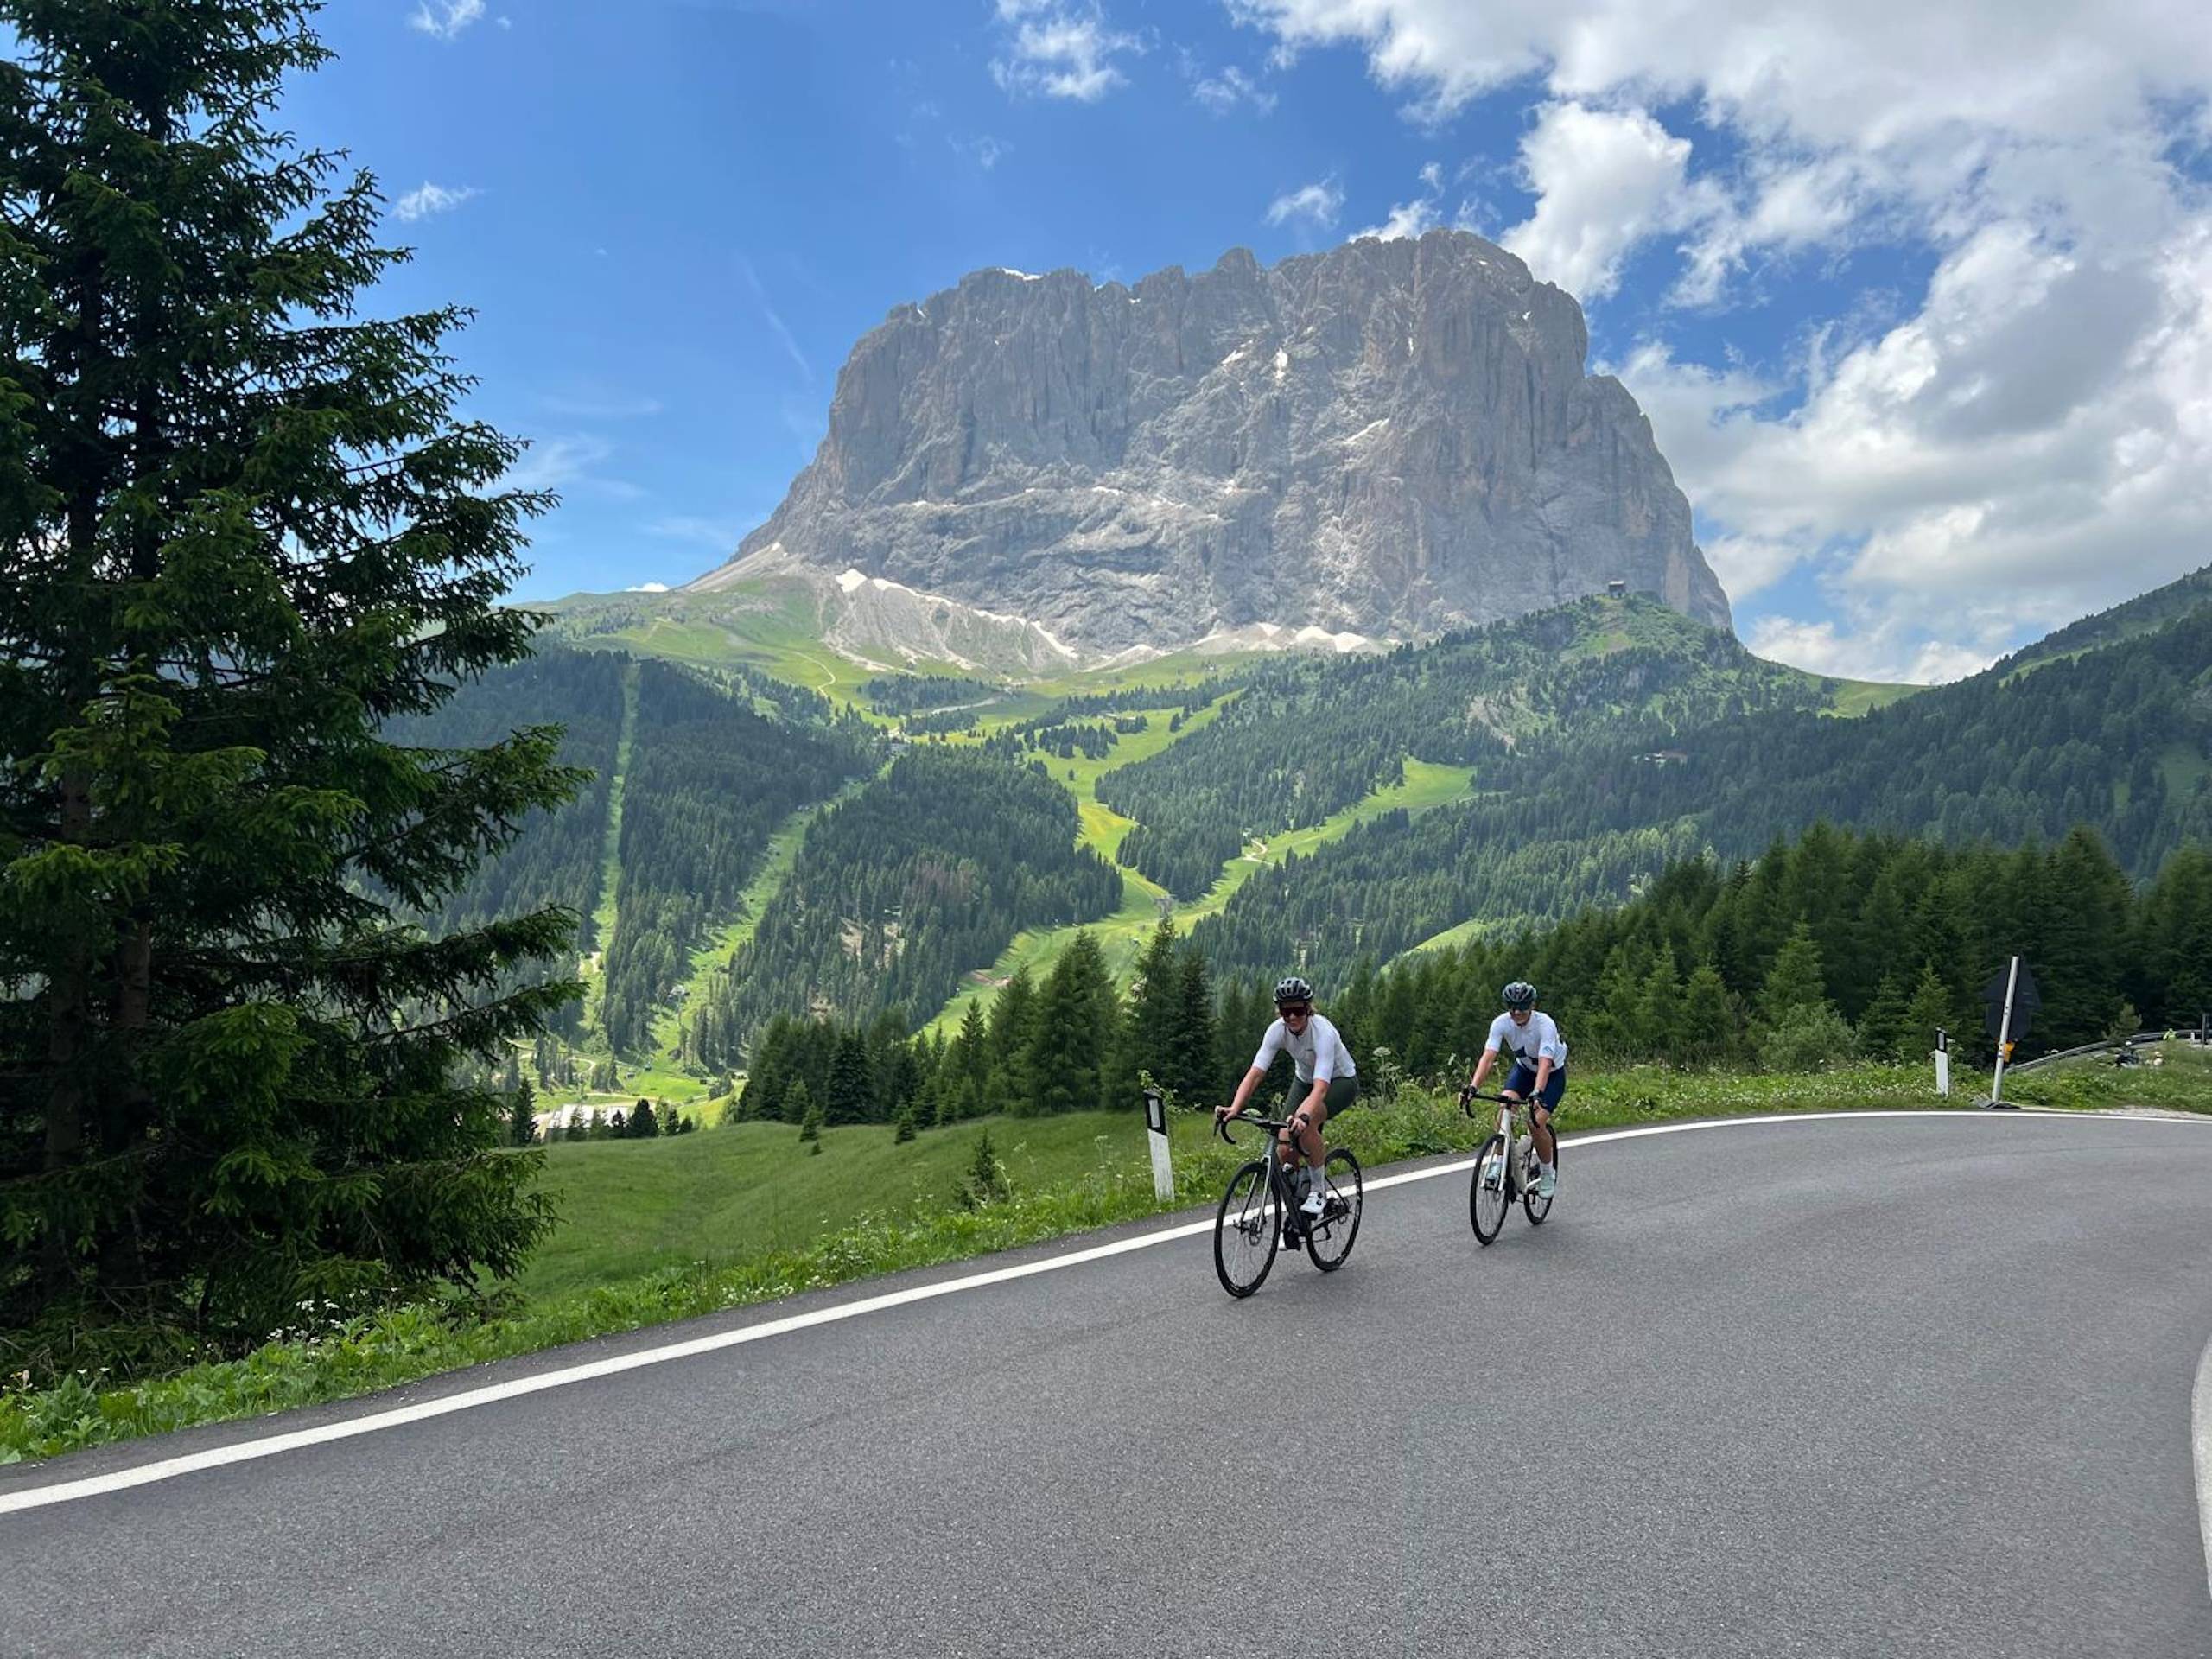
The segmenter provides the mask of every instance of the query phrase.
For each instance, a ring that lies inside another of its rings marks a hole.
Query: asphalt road
[[[1459,1173],[1372,1192],[1351,1262],[1327,1278],[1291,1255],[1249,1302],[1223,1296],[1201,1236],[259,1460],[0,1517],[0,1655],[1196,1655],[1260,1652],[1577,1655],[2212,1655],[2212,1611],[2192,1467],[2191,1386],[2212,1329],[2212,1123],[1968,1116],[1736,1126],[1573,1147],[1552,1220],[1478,1249]],[[213,1431],[11,1473],[0,1492],[166,1456],[257,1429]]]

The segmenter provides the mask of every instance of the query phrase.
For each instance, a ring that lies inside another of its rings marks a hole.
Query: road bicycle
[[[1249,1123],[1268,1135],[1266,1154],[1240,1166],[1227,1185],[1217,1213],[1213,1250],[1217,1272],[1224,1288],[1234,1298],[1246,1298],[1261,1287],[1280,1249],[1303,1249],[1317,1269],[1332,1273],[1348,1258],[1360,1224],[1363,1192],[1362,1171],[1355,1155],[1341,1146],[1328,1151],[1322,1173],[1327,1192],[1320,1216],[1308,1219],[1299,1208],[1303,1196],[1293,1188],[1288,1166],[1282,1161],[1281,1132],[1290,1127],[1288,1121],[1247,1116],[1217,1120],[1217,1135],[1231,1145],[1230,1122]]]
[[[1474,1235],[1486,1247],[1499,1236],[1508,1210],[1518,1199],[1531,1225],[1541,1225],[1549,1213],[1554,1198],[1537,1192],[1537,1171],[1532,1135],[1525,1132],[1528,1103],[1463,1089],[1460,1093],[1461,1109],[1471,1119],[1475,1115],[1472,1103],[1479,1098],[1499,1105],[1495,1131],[1477,1153],[1470,1188],[1470,1217]],[[1554,1133],[1554,1171],[1559,1168],[1559,1141]]]

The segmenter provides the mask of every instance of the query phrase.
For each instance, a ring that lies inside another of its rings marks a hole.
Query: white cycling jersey
[[[1556,1070],[1567,1065],[1567,1048],[1553,1018],[1540,1011],[1533,1011],[1525,1026],[1515,1023],[1510,1013],[1498,1014],[1490,1028],[1485,1046],[1491,1052],[1508,1052],[1533,1068],[1540,1058],[1548,1058]]]
[[[1336,1027],[1324,1017],[1317,1014],[1308,1016],[1303,1033],[1292,1033],[1280,1017],[1270,1025],[1253,1063],[1253,1069],[1265,1071],[1278,1053],[1287,1048],[1292,1057],[1299,1083],[1311,1084],[1317,1077],[1328,1081],[1356,1077],[1356,1066]]]

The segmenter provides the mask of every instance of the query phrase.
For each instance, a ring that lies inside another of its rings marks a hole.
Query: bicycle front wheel
[[[1280,1206],[1263,1160],[1253,1160],[1240,1167],[1230,1179],[1218,1207],[1214,1246],[1215,1262],[1222,1287],[1234,1298],[1244,1299],[1258,1289],[1273,1265],[1281,1225]]]
[[[1507,1146],[1504,1135],[1493,1134],[1478,1152],[1471,1179],[1470,1208],[1471,1227],[1479,1243],[1486,1247],[1498,1236],[1510,1204]]]
[[[1324,1166],[1326,1199],[1321,1217],[1307,1225],[1306,1251],[1315,1268],[1331,1273],[1342,1265],[1351,1251],[1360,1224],[1363,1193],[1362,1169],[1355,1155],[1344,1147],[1330,1150]]]

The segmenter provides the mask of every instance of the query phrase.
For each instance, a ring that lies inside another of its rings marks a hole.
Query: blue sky
[[[1127,279],[1246,245],[1267,262],[1359,234],[1457,225],[1502,240],[1586,303],[1594,355],[1644,401],[1754,648],[1828,671],[1928,678],[1961,673],[2044,627],[2212,560],[2212,223],[2204,188],[2212,46],[2183,7],[2140,0],[2076,35],[2062,13],[2030,26],[2006,3],[1808,4],[1783,22],[1748,3],[1635,18],[1582,0],[1255,0],[562,3],[560,0],[337,0],[318,22],[338,60],[294,87],[285,115],[306,141],[346,145],[395,203],[390,233],[418,251],[379,303],[476,306],[461,358],[483,380],[478,410],[536,445],[524,474],[565,498],[539,533],[526,597],[682,581],[721,561],[814,451],[844,353],[890,310],[987,264]]]

